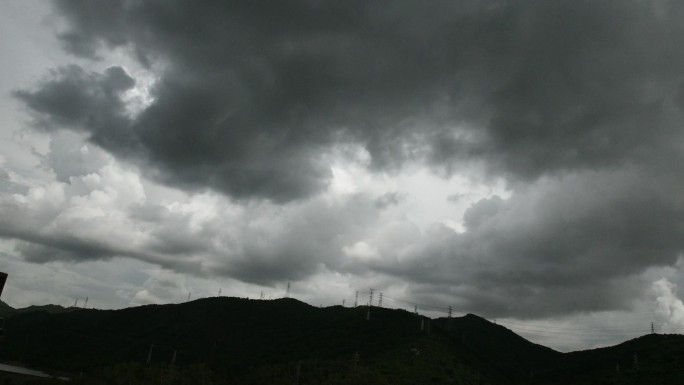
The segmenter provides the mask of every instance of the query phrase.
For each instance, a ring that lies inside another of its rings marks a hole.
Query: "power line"
[[[546,322],[542,323],[517,320],[500,319],[498,324],[515,330],[516,333],[544,338],[545,337],[561,340],[575,341],[582,338],[603,339],[613,339],[621,336],[640,335],[645,331],[636,321],[640,318],[653,318],[653,311],[635,311],[628,314],[637,318],[628,325],[624,326],[600,327],[593,326],[581,327],[553,326]],[[436,316],[445,315],[449,318],[453,317],[454,311],[453,306],[443,306],[389,297],[381,294],[382,300],[381,304],[389,305],[389,307],[411,311],[418,314],[418,307],[425,314],[431,314]],[[684,327],[680,328],[669,328],[668,332],[684,332]],[[372,304],[373,289],[368,294],[370,299],[368,304]],[[655,323],[651,324],[651,331],[655,333]]]

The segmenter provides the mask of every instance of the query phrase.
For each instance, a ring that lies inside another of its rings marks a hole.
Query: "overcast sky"
[[[314,305],[353,304],[356,290],[365,304],[371,287],[385,296],[384,306],[430,305],[434,317],[450,305],[457,315],[472,312],[507,325],[530,339],[564,351],[616,343],[648,332],[652,321],[661,332],[684,331],[684,257],[684,3],[672,0],[386,1],[51,1],[0,0],[0,270],[10,274],[3,300],[15,307],[51,303],[67,306],[89,297],[89,306],[107,309],[217,295],[281,298],[289,281],[293,296]]]

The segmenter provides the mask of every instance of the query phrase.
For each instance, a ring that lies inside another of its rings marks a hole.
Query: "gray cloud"
[[[109,49],[122,49],[159,77],[151,92],[154,101],[138,114],[129,114],[123,95],[137,84],[120,66],[95,74],[75,65],[55,69],[33,89],[14,93],[34,114],[36,126],[44,130],[67,129],[77,131],[105,150],[140,167],[147,177],[187,190],[213,189],[244,204],[240,213],[216,209],[226,217],[200,221],[152,202],[126,202],[121,216],[136,224],[147,237],[134,251],[61,240],[56,232],[37,239],[26,235],[58,216],[60,208],[42,207],[16,215],[30,222],[20,229],[0,220],[1,234],[36,244],[18,248],[28,260],[107,258],[113,255],[128,255],[178,271],[229,276],[246,282],[269,284],[284,280],[303,280],[325,269],[343,274],[381,274],[411,283],[415,298],[445,291],[464,308],[487,315],[548,316],[562,313],[626,308],[637,293],[639,275],[653,267],[672,266],[682,251],[683,205],[678,193],[684,186],[679,170],[682,159],[683,5],[666,1],[477,1],[454,2],[356,1],[322,3],[314,1],[197,3],[161,1],[96,3],[85,1],[56,1],[56,13],[68,22],[60,38],[66,50],[78,56],[96,59]],[[490,197],[474,204],[464,215],[464,234],[438,224],[423,232],[404,217],[384,214],[407,209],[400,190],[373,197],[360,194],[343,202],[327,202],[318,195],[332,178],[325,155],[338,144],[359,144],[369,152],[373,171],[397,171],[408,162],[422,163],[446,175],[477,164],[490,176],[505,178],[511,190],[511,198]],[[78,154],[61,151],[57,142],[48,160],[61,182],[92,169],[78,166]]]
[[[336,4],[299,1],[278,4],[240,1],[223,4],[190,4],[182,2],[129,2],[101,5],[80,1],[59,1],[56,9],[69,23],[61,38],[67,50],[77,55],[95,58],[100,50],[123,47],[145,65],[155,66],[161,77],[154,90],[155,101],[134,120],[120,120],[120,101],[114,94],[133,82],[116,67],[103,76],[82,74],[74,68],[60,70],[55,78],[40,85],[38,91],[17,94],[32,108],[57,123],[76,124],[93,133],[92,140],[114,153],[135,156],[158,171],[148,173],[172,185],[212,188],[238,198],[260,197],[283,202],[308,196],[324,187],[330,177],[326,164],[320,163],[320,154],[339,141],[360,143],[369,150],[376,168],[398,167],[407,159],[422,159],[450,170],[469,159],[485,160],[489,170],[516,179],[532,180],[557,171],[613,166],[642,153],[659,149],[676,130],[661,117],[679,92],[672,82],[681,82],[681,6],[670,2],[608,1],[600,4],[590,1],[478,1],[426,3],[416,2],[347,2]],[[104,95],[90,101],[93,87]]]
[[[43,122],[39,120],[37,124],[42,128],[51,129],[51,124],[69,128],[90,131],[97,137],[97,133],[108,128],[118,130],[126,127],[126,120],[122,119],[125,109],[119,95],[134,86],[135,82],[121,67],[110,67],[103,74],[93,73],[88,73],[78,66],[72,65],[53,70],[47,79],[42,82],[40,87],[36,92],[22,91],[16,91],[15,96],[26,103],[29,108],[50,120]]]
[[[81,169],[68,168],[76,174],[68,177],[68,182],[56,182],[32,188],[22,195],[0,197],[0,238],[17,239],[15,252],[31,263],[45,263],[55,261],[75,263],[126,257],[162,266],[176,272],[199,276],[230,277],[245,282],[272,286],[278,282],[304,280],[325,268],[339,270],[344,263],[340,252],[344,245],[363,237],[363,232],[375,223],[382,208],[377,207],[375,197],[363,194],[337,200],[321,197],[302,203],[282,206],[261,203],[246,207],[232,204],[223,198],[212,194],[201,196],[182,196],[162,204],[148,198],[136,175],[111,163],[107,163],[84,174]],[[80,159],[89,159],[92,154],[80,152]],[[58,141],[53,150],[60,144],[73,143]],[[46,160],[56,157],[48,154]]]
[[[404,264],[377,264],[376,269],[422,284],[432,282],[427,292],[448,292],[461,300],[462,307],[493,316],[541,317],[573,312],[627,309],[645,288],[637,281],[640,274],[652,267],[674,266],[684,247],[684,209],[681,198],[671,195],[672,190],[684,188],[684,180],[673,174],[649,175],[633,169],[616,172],[589,172],[544,179],[506,200],[495,197],[482,200],[472,205],[465,215],[466,232],[460,234],[440,225],[434,228],[419,241],[402,251]]]
[[[375,206],[381,209],[383,209],[389,206],[395,205],[401,202],[404,197],[400,193],[394,192],[389,192],[380,196],[375,199]]]
[[[12,181],[11,180],[10,176],[6,170],[0,168],[0,193],[6,194],[21,193],[25,193],[27,189],[23,186]]]

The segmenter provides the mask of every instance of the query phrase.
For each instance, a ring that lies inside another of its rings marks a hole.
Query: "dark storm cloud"
[[[163,254],[155,253],[155,250],[140,250],[122,245],[117,245],[101,240],[84,239],[77,236],[71,236],[63,234],[51,234],[41,235],[29,230],[21,231],[5,231],[6,229],[0,227],[0,238],[13,238],[19,240],[15,248],[15,252],[22,256],[26,261],[34,263],[44,263],[57,261],[68,262],[80,262],[111,259],[115,257],[127,257],[151,263],[169,267],[177,271],[201,276],[205,274],[201,269],[201,265],[190,258],[175,259]]]
[[[26,261],[34,263],[42,263],[56,261],[78,262],[111,258],[117,254],[103,245],[88,244],[77,239],[66,240],[68,239],[62,239],[56,242],[47,241],[46,243],[54,244],[54,247],[38,243],[21,242],[15,249]]]
[[[237,198],[260,197],[282,202],[305,197],[322,188],[330,177],[327,165],[320,162],[320,154],[337,142],[356,142],[368,148],[376,168],[398,167],[408,159],[422,159],[451,170],[467,159],[485,160],[489,169],[515,179],[531,180],[554,171],[610,166],[662,145],[673,129],[659,118],[663,108],[675,98],[682,67],[681,5],[669,2],[617,1],[489,1],[448,2],[372,1],[325,2],[301,1],[277,2],[250,1],[189,3],[161,1],[100,3],[84,1],[58,1],[57,10],[69,23],[61,38],[66,49],[77,56],[96,57],[102,50],[121,47],[160,73],[152,105],[134,120],[126,121],[106,108],[101,120],[114,120],[105,125],[89,122],[94,105],[106,101],[118,112],[121,100],[107,96],[88,102],[80,90],[106,87],[96,76],[65,76],[43,83],[37,91],[18,94],[31,108],[60,123],[77,123],[93,134],[93,140],[114,153],[134,155],[158,169],[150,174],[168,183],[183,186],[208,186]]]
[[[119,153],[126,155],[140,152],[130,130],[130,122],[126,115],[124,104],[121,99],[121,94],[135,85],[135,81],[120,67],[111,67],[105,70],[103,74],[86,72],[79,66],[71,65],[52,70],[48,77],[43,80],[39,89],[34,91],[15,91],[14,95],[25,103],[34,113],[36,127],[45,130],[54,130],[60,128],[65,128],[89,134],[92,141],[104,148],[117,148]]]
[[[27,261],[34,263],[43,263],[56,261],[71,262],[79,262],[110,259],[116,257],[128,257],[165,266],[172,266],[175,270],[198,275],[202,275],[199,265],[189,258],[179,259],[172,259],[162,254],[154,253],[154,251],[141,250],[123,245],[116,245],[103,239],[85,239],[76,235],[62,233],[54,234],[41,234],[34,228],[26,228],[24,223],[17,225],[8,224],[7,221],[0,221],[0,238],[11,238],[20,241],[16,244],[15,251]],[[3,205],[3,209],[9,208]]]
[[[48,78],[41,84],[41,88],[37,92],[17,91],[14,95],[26,103],[32,110],[51,118],[50,122],[62,126],[87,130],[96,130],[101,129],[100,125],[108,123],[117,117],[123,115],[124,107],[120,99],[120,94],[134,86],[136,82],[120,67],[109,67],[104,74],[88,73],[78,66],[71,65],[53,70]],[[112,128],[119,128],[121,123],[114,121]]]
[[[272,200],[276,208],[250,211],[250,217],[228,218],[192,228],[189,216],[175,216],[163,208],[143,204],[130,217],[154,225],[145,253],[129,255],[181,271],[194,271],[183,264],[194,254],[207,256],[210,271],[254,283],[304,279],[323,269],[350,274],[379,273],[412,283],[417,292],[450,292],[467,309],[489,315],[548,316],[562,313],[625,308],[634,297],[637,277],[651,267],[672,266],[682,251],[684,219],[681,172],[684,65],[684,5],[674,1],[584,0],[393,2],[365,1],[335,2],[293,1],[284,2],[56,1],[56,12],[68,22],[60,40],[68,52],[93,59],[116,47],[130,54],[159,78],[151,92],[154,101],[137,115],[127,112],[124,95],[136,81],[120,67],[111,67],[99,75],[73,65],[55,70],[32,90],[17,92],[42,129],[66,128],[84,133],[99,146],[142,167],[147,176],[181,188],[210,188],[236,199]],[[423,162],[446,175],[468,166],[484,167],[489,176],[503,177],[511,188],[511,198],[490,197],[475,204],[464,215],[464,234],[438,224],[423,233],[409,222],[383,223],[380,212],[403,209],[400,192],[329,206],[313,197],[331,178],[325,155],[337,145],[360,144],[370,153],[372,170],[397,170],[408,161]],[[21,251],[36,262],[49,258],[42,246],[65,250],[64,259],[82,252],[77,244],[27,240],[40,245]],[[113,252],[94,249],[91,256],[107,258]],[[66,181],[69,168],[61,166],[60,180]],[[233,221],[247,223],[226,231]],[[25,231],[13,237],[28,239]]]

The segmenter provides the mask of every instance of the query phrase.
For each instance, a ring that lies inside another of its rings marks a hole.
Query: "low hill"
[[[281,299],[271,301],[216,297],[181,304],[152,305],[116,310],[39,307],[9,311],[6,316],[7,338],[0,351],[0,360],[18,362],[41,369],[84,374],[80,379],[86,383],[159,383],[163,378],[174,379],[174,384],[191,383],[201,377],[203,383],[260,384],[535,384],[678,384],[684,361],[684,336],[648,335],[613,347],[570,353],[561,353],[526,340],[506,328],[471,314],[457,318],[432,320],[401,310],[371,307],[369,316],[367,307],[347,308],[339,306],[317,308],[293,299]]]
[[[383,384],[442,383],[477,384],[504,384],[505,377],[494,373],[485,363],[470,355],[465,347],[454,343],[441,331],[420,327],[421,318],[405,311],[371,308],[369,321],[367,308],[313,307],[293,299],[266,301],[220,297],[203,299],[176,305],[151,305],[118,310],[102,310],[84,309],[60,313],[36,311],[13,314],[7,320],[7,338],[0,353],[0,360],[18,361],[44,370],[93,373],[119,363],[136,363],[145,365],[151,350],[150,367],[167,367],[173,363],[178,369],[205,363],[216,378],[238,383],[291,384],[298,371],[301,383],[357,383],[361,382]]]
[[[447,334],[467,347],[482,360],[487,362],[489,366],[504,374],[509,378],[522,382],[527,381],[537,373],[545,372],[562,364],[563,354],[547,347],[533,343],[516,334],[503,326],[492,323],[481,317],[471,314],[452,319],[442,318],[435,321]]]
[[[563,365],[545,373],[539,379],[550,384],[683,384],[684,364],[684,335],[672,335],[650,334],[610,347],[595,349],[564,354]]]
[[[10,306],[4,302],[2,301],[0,301],[0,317],[3,317],[7,316],[12,313],[15,309]]]
[[[17,309],[13,308],[4,302],[0,300],[0,317],[7,317],[13,315],[24,313],[37,312],[60,313],[72,311],[80,309],[76,307],[63,307],[59,305],[48,304],[46,305],[30,306],[25,308],[21,308]]]

